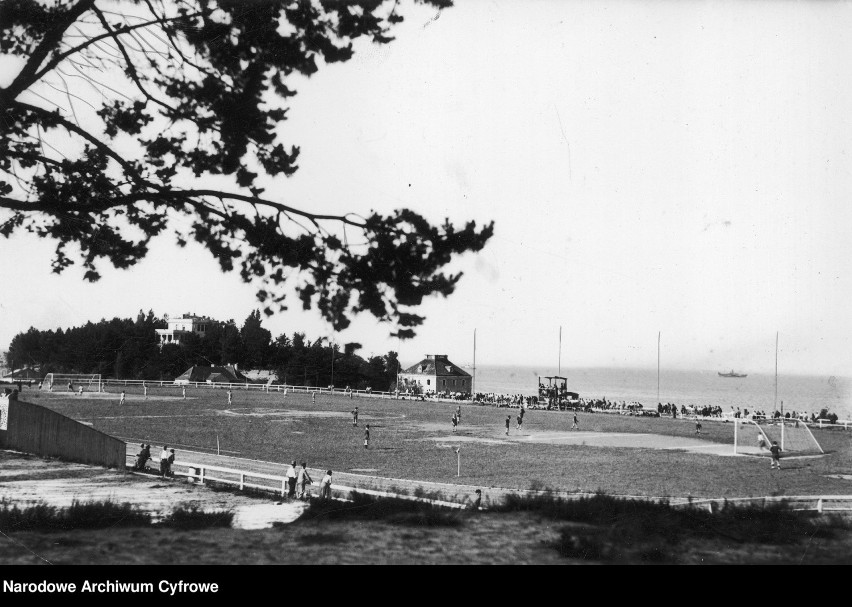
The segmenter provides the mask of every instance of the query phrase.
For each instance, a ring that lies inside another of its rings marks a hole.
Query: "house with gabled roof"
[[[250,383],[247,378],[238,371],[235,365],[210,366],[200,365],[194,365],[173,381],[177,384],[202,383]]]
[[[438,393],[447,392],[470,393],[472,386],[472,376],[457,365],[451,362],[445,354],[426,355],[424,359],[400,373],[400,391],[414,388],[423,393]]]

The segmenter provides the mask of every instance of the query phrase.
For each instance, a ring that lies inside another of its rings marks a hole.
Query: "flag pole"
[[[476,329],[474,329],[473,350],[473,375],[471,389],[471,399],[475,393],[476,368]]]
[[[658,331],[658,354],[657,377],[657,396],[658,404],[660,404],[660,345],[661,333],[662,332]]]
[[[775,392],[773,408],[773,414],[777,409],[777,404],[778,380],[778,332],[776,332],[776,338],[775,361]]]

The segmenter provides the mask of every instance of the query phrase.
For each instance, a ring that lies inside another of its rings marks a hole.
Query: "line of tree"
[[[16,335],[11,341],[6,358],[11,368],[34,367],[44,373],[99,373],[106,378],[148,380],[172,380],[194,365],[236,365],[240,370],[257,369],[273,371],[281,383],[314,386],[329,386],[386,391],[394,386],[399,366],[398,354],[392,351],[383,356],[360,357],[357,353],[361,347],[359,343],[331,344],[325,337],[310,341],[304,333],[283,334],[272,340],[272,333],[262,326],[260,309],[252,311],[239,328],[233,320],[210,322],[204,335],[190,334],[182,336],[180,345],[170,344],[161,345],[156,329],[167,329],[167,319],[140,310],[135,320],[115,318],[72,328],[42,331],[34,328]]]

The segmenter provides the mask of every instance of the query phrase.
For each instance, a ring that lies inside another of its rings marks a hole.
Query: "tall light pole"
[[[476,367],[476,329],[474,329],[473,350],[473,373],[471,389],[471,395],[472,399],[475,392]]]
[[[778,332],[776,332],[776,338],[775,361],[775,392],[773,408],[773,415],[777,409],[777,404],[778,396],[777,397],[778,388]]]
[[[560,325],[559,330],[559,346],[558,367],[558,371],[557,375],[561,376],[561,338],[562,328]]]

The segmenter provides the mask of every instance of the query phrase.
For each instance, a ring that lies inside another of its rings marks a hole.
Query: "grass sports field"
[[[146,399],[140,387],[127,387],[127,403],[119,406],[118,387],[110,386],[105,394],[23,390],[21,400],[45,406],[132,443],[151,442],[153,455],[165,443],[180,450],[216,452],[217,440],[222,454],[281,463],[306,460],[310,467],[391,478],[512,489],[546,488],[582,492],[602,491],[612,495],[675,497],[740,497],[782,495],[852,495],[852,430],[812,430],[826,453],[823,457],[784,458],[782,471],[771,471],[767,457],[733,456],[733,424],[705,420],[699,438],[693,421],[579,413],[579,430],[572,430],[570,412],[527,411],[521,431],[515,429],[517,410],[461,403],[461,423],[454,435],[450,419],[458,403],[441,403],[317,394],[314,403],[310,394],[233,390],[233,403],[228,406],[226,390],[188,387],[185,401],[179,387],[149,387]],[[363,448],[365,424],[371,427],[370,449]],[[461,475],[457,477],[457,457],[453,447],[461,447]],[[353,427],[351,412],[359,407],[359,427]],[[506,416],[511,414],[509,436],[505,432]]]

